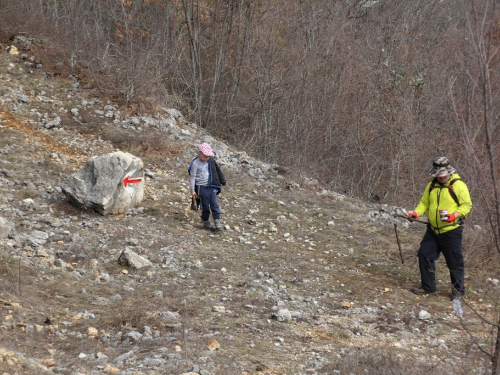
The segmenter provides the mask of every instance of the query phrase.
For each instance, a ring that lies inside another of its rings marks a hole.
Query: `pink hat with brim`
[[[198,151],[202,153],[204,155],[210,157],[214,156],[214,154],[211,147],[208,143],[203,143],[198,147]]]

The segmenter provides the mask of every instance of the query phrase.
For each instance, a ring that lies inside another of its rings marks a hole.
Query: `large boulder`
[[[144,192],[144,166],[142,160],[128,153],[119,151],[100,156],[92,157],[85,166],[61,184],[61,189],[72,204],[80,208],[92,209],[103,215],[122,213],[133,207],[143,200]]]

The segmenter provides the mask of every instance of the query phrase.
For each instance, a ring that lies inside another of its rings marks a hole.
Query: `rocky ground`
[[[321,188],[315,180],[294,180],[280,167],[260,162],[210,136],[173,109],[155,108],[139,114],[108,100],[74,76],[56,77],[31,50],[12,56],[0,48],[0,284],[0,369],[3,374],[212,374],[422,374],[481,374],[487,372],[488,360],[473,343],[490,344],[491,328],[474,310],[487,317],[495,312],[482,295],[497,282],[468,275],[469,291],[462,320],[455,315],[449,296],[448,277],[444,261],[438,262],[440,284],[437,296],[417,297],[407,291],[419,282],[416,250],[423,231],[422,224],[395,221],[392,207],[359,201]],[[121,148],[142,158],[147,169],[144,204],[122,215],[104,216],[70,206],[58,185],[95,155],[101,155]],[[226,229],[217,233],[203,230],[198,213],[189,210],[187,168],[201,141],[211,142],[229,181],[219,199]],[[137,270],[120,265],[117,258],[127,248],[153,262],[153,267]],[[404,261],[402,265],[393,223],[397,222]]]

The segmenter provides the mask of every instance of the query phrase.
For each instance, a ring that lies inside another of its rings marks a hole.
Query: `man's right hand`
[[[418,213],[414,211],[407,214],[407,215],[409,219],[414,219],[418,218]]]

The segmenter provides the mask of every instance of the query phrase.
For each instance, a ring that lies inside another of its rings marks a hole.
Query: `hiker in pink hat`
[[[198,156],[194,158],[189,167],[190,183],[190,188],[192,199],[198,201],[201,209],[201,218],[205,229],[212,230],[223,230],[220,208],[217,201],[217,196],[221,191],[221,185],[226,185],[226,179],[220,168],[214,159],[214,154],[211,147],[208,143],[201,143],[198,148]],[[210,223],[210,212],[214,220],[215,227]],[[194,205],[195,210],[198,207]]]

